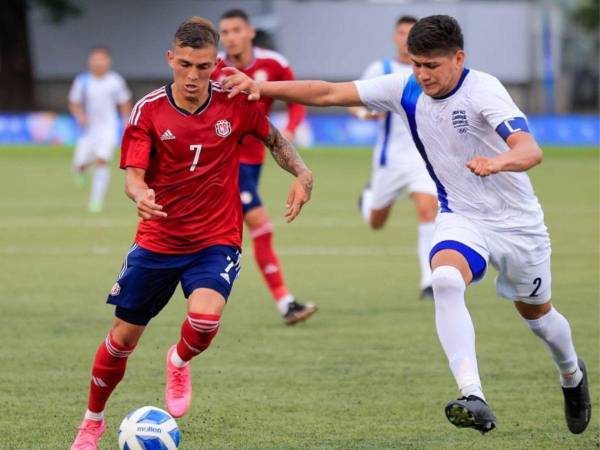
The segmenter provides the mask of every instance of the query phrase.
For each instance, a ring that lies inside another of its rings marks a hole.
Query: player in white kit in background
[[[91,50],[88,60],[89,71],[76,76],[69,93],[69,108],[80,128],[81,134],[77,141],[73,162],[73,168],[79,181],[83,185],[83,176],[88,167],[94,165],[91,190],[88,206],[89,211],[95,213],[99,212],[103,209],[104,199],[110,179],[110,164],[116,147],[119,143],[119,132],[120,124],[126,121],[131,110],[131,94],[123,77],[111,70],[111,58],[108,49],[102,47],[98,47]]]
[[[473,428],[484,433],[496,427],[496,419],[484,397],[477,364],[474,327],[465,303],[465,288],[484,277],[489,260],[498,273],[496,285],[498,295],[511,300],[527,325],[546,345],[557,369],[564,399],[564,409],[567,426],[572,433],[582,433],[589,424],[592,409],[585,365],[575,351],[569,321],[553,307],[551,300],[550,243],[541,208],[525,171],[541,162],[543,153],[528,129],[526,118],[497,79],[489,74],[465,68],[462,33],[456,20],[447,15],[425,17],[416,23],[409,34],[408,43],[414,75],[395,74],[353,82],[331,83],[320,81],[256,82],[231,69],[223,84],[225,89],[232,89],[230,97],[247,88],[250,101],[263,95],[282,100],[317,106],[365,106],[371,110],[396,113],[402,115],[437,187],[441,210],[437,218],[431,258],[436,330],[462,397],[446,404],[445,413],[450,422],[458,427]]]
[[[373,112],[363,107],[352,107],[348,110],[355,116],[364,120],[380,120],[379,131],[373,152],[371,177],[368,185],[361,194],[360,207],[364,219],[376,231],[385,225],[394,202],[407,191],[414,203],[419,223],[418,228],[417,251],[421,274],[420,286],[422,298],[433,298],[429,257],[438,206],[435,184],[428,173],[424,163],[416,148],[409,130],[400,115],[389,112],[383,113]],[[361,78],[368,79],[393,73],[412,74],[412,68],[407,46],[407,40],[410,29],[418,20],[411,16],[402,16],[396,22],[394,32],[394,43],[398,52],[396,58],[384,59],[375,61],[368,66]]]

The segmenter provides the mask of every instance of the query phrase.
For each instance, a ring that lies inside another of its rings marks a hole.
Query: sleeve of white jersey
[[[132,94],[128,87],[126,82],[122,76],[117,75],[116,80],[117,78],[117,92],[116,99],[118,104],[121,105],[131,100]]]
[[[516,123],[526,123],[526,115],[519,109],[510,96],[508,92],[497,78],[488,75],[481,87],[474,95],[474,100],[477,108],[480,112],[482,116],[494,130],[498,130],[500,126],[506,123],[510,129],[514,119],[518,119]]]
[[[70,103],[77,104],[82,104],[84,99],[83,98],[83,83],[81,79],[81,76],[77,76],[74,80],[71,86],[69,93],[68,99]]]
[[[398,73],[381,76],[370,79],[353,81],[356,87],[361,101],[367,108],[373,111],[400,113],[401,109],[400,101],[404,87],[407,81],[407,77],[404,74]]]

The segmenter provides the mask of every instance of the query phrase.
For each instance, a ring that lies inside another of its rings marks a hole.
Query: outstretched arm
[[[496,173],[504,171],[519,172],[526,171],[535,166],[541,163],[543,158],[541,149],[531,134],[526,132],[517,132],[510,135],[506,141],[511,150],[491,158],[481,157],[476,157],[467,163],[467,167],[476,175],[483,177]]]
[[[309,201],[311,195],[313,183],[313,176],[296,150],[290,142],[269,122],[269,132],[266,138],[261,139],[269,149],[273,157],[279,166],[297,177],[290,190],[286,204],[286,210],[285,217],[288,223],[295,219],[301,211],[303,205]]]
[[[363,106],[354,82],[346,82],[334,83],[317,80],[297,81],[258,82],[234,68],[228,67],[222,70],[228,75],[222,82],[223,88],[230,90],[229,99],[243,91],[249,91],[249,100],[257,100],[262,96],[267,96],[290,103],[298,103],[313,106]]]

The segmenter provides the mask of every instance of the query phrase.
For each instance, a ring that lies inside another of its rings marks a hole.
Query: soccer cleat
[[[175,344],[167,351],[166,364],[166,404],[167,410],[173,417],[178,418],[183,416],[187,411],[191,403],[192,391],[191,376],[189,364],[180,368],[175,366],[171,361],[171,356],[176,348]]]
[[[96,450],[100,439],[105,430],[105,420],[103,419],[99,421],[88,419],[84,419],[78,430],[75,440],[71,447],[71,450]]]
[[[420,299],[425,300],[432,300],[434,299],[433,294],[433,290],[431,286],[429,286],[421,290],[421,292]]]
[[[485,401],[474,395],[469,396],[450,401],[446,406],[445,411],[446,416],[451,423],[457,427],[462,428],[473,428],[484,434],[492,430],[496,427],[496,418]]]
[[[565,417],[569,430],[575,434],[581,434],[587,427],[591,418],[592,409],[587,378],[587,370],[584,361],[578,358],[578,364],[583,376],[579,384],[573,388],[562,388],[564,397]]]
[[[305,304],[299,303],[294,300],[288,304],[288,309],[283,318],[286,325],[293,325],[299,322],[303,321],[307,319],[315,313],[318,309],[316,305],[309,303]]]

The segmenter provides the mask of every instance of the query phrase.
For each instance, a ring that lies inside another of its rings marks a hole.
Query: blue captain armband
[[[504,121],[496,128],[496,132],[501,136],[504,141],[506,141],[510,135],[516,132],[522,131],[523,132],[529,132],[528,124],[525,118],[521,117],[516,117]]]

